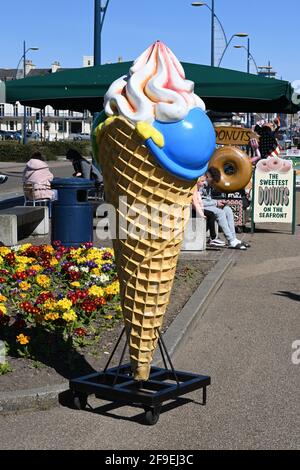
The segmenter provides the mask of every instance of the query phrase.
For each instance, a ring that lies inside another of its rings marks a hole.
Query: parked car
[[[11,131],[0,130],[0,139],[3,140],[13,140],[13,136]]]
[[[41,137],[39,132],[33,131],[27,131],[26,136],[28,141],[29,140],[40,140],[40,136]]]
[[[15,140],[20,141],[22,137],[22,134],[18,131],[8,131],[0,130],[0,140]]]
[[[90,140],[91,137],[89,133],[81,133],[76,135],[75,134],[74,139],[75,141]]]

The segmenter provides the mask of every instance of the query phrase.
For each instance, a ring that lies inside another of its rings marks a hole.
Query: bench
[[[10,209],[0,210],[0,240],[4,245],[9,246],[17,245],[18,241],[33,235],[45,235],[49,233],[49,211],[48,207],[15,207]]]
[[[184,237],[181,250],[184,251],[206,251],[206,238],[207,234],[206,225],[206,219],[199,217],[190,218],[185,228]]]

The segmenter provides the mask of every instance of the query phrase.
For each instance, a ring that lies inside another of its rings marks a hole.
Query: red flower
[[[92,313],[97,310],[97,306],[95,302],[87,299],[82,302],[81,307],[86,313]]]
[[[9,273],[9,271],[4,269],[2,269],[1,271],[0,269],[0,274],[3,275],[8,275]]]
[[[21,303],[20,306],[25,312],[31,314],[36,315],[41,313],[41,309],[33,305],[29,302],[28,301]]]
[[[20,280],[24,281],[28,276],[26,272],[15,272],[17,273],[13,274],[12,279],[15,280]]]
[[[6,282],[6,279],[1,277],[0,278],[0,284],[2,284]]]
[[[55,296],[51,293],[49,292],[47,293],[43,293],[39,295],[36,299],[35,304],[43,304],[49,299],[53,299],[54,297]]]
[[[9,253],[5,256],[5,260],[9,265],[13,265],[15,262],[15,254],[13,253]]]
[[[106,301],[104,298],[96,298],[94,301],[97,307],[100,307],[106,305],[107,302]]]
[[[77,328],[76,330],[75,328],[74,334],[79,337],[85,337],[87,334],[87,330],[86,330],[83,328]]]

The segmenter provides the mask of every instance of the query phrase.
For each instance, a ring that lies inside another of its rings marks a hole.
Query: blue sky
[[[25,38],[28,46],[38,46],[41,50],[31,53],[30,57],[38,67],[46,67],[58,59],[63,67],[81,67],[83,55],[91,55],[93,51],[93,16],[94,0],[14,0],[10,2],[1,0],[0,57],[0,67],[16,67],[22,52],[22,42]],[[133,60],[149,45],[157,39],[164,41],[182,61],[210,64],[210,13],[206,7],[196,8],[190,6],[191,0],[111,0],[103,33],[103,62],[115,62],[120,55],[125,60]],[[266,65],[269,59],[279,77],[288,80],[300,79],[300,29],[299,25],[300,9],[300,0],[286,0],[282,2],[271,0],[215,0],[217,13],[221,20],[228,36],[239,31],[245,31],[251,35],[251,50],[258,65]],[[229,47],[222,66],[239,70],[246,70],[246,51]],[[237,39],[236,44],[246,44],[246,40]]]

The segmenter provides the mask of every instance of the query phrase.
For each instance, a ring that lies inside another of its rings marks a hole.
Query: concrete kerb
[[[226,273],[233,264],[234,260],[234,254],[226,252],[219,260],[194,293],[184,307],[171,324],[164,336],[164,340],[170,356],[172,356],[184,337],[193,325],[202,318],[211,299],[216,293],[222,285]],[[67,380],[60,384],[34,389],[0,393],[0,414],[28,410],[30,409],[43,410],[59,405],[59,397],[65,394],[69,388],[69,384]],[[161,364],[161,358],[160,357],[153,363],[157,365]]]

